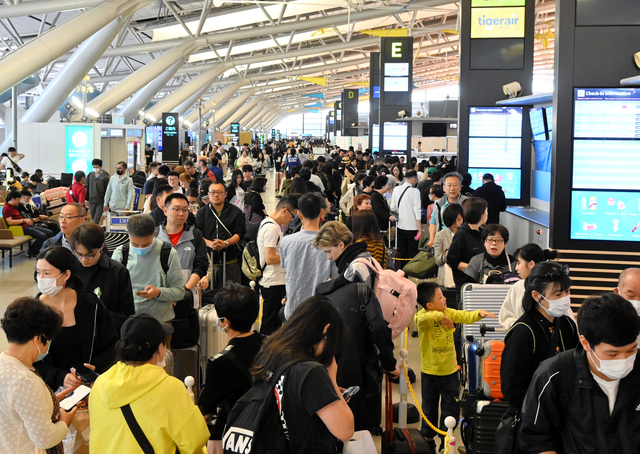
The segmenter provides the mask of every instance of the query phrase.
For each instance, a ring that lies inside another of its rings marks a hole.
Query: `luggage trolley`
[[[127,233],[126,227],[131,216],[142,213],[141,211],[121,210],[109,210],[107,214],[106,232],[123,233]]]

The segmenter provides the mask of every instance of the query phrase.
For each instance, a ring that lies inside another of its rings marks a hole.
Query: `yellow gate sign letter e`
[[[471,38],[520,38],[524,37],[525,29],[525,7],[514,7],[512,8],[472,8],[471,13]]]

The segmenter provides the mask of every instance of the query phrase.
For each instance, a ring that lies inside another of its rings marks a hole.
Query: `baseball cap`
[[[130,316],[124,323],[121,329],[121,335],[122,339],[127,339],[130,343],[135,345],[142,349],[149,348],[156,345],[160,342],[165,339],[166,335],[174,333],[174,329],[171,325],[159,322],[156,318],[146,313],[141,313]]]

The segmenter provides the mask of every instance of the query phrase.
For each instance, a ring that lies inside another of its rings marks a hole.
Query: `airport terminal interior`
[[[389,430],[383,381],[357,403],[367,409],[367,427],[344,445],[344,453],[447,453],[602,452],[562,431],[552,445],[537,442],[535,431],[518,432],[528,421],[529,398],[545,370],[537,364],[575,346],[585,356],[599,395],[609,397],[612,421],[620,420],[621,394],[607,386],[606,360],[590,356],[602,351],[579,336],[576,325],[583,304],[608,304],[611,291],[627,299],[640,312],[640,272],[628,270],[625,289],[636,285],[639,294],[623,292],[623,271],[640,267],[640,8],[637,0],[151,0],[5,0],[0,3],[0,247],[0,315],[15,299],[46,294],[36,279],[36,259],[45,236],[74,253],[77,268],[90,258],[70,245],[69,203],[86,204],[87,222],[101,225],[107,255],[125,243],[142,258],[144,248],[126,228],[132,216],[163,210],[164,199],[157,176],[168,177],[170,191],[183,193],[203,234],[209,265],[205,284],[181,275],[198,316],[194,355],[193,373],[178,372],[190,360],[174,347],[167,373],[181,379],[194,374],[195,385],[186,388],[197,404],[208,361],[227,345],[210,352],[204,347],[225,317],[203,318],[201,306],[212,302],[217,271],[244,263],[236,282],[248,285],[246,257],[217,263],[218,249],[234,247],[232,234],[210,238],[201,210],[211,210],[216,227],[228,204],[244,210],[243,226],[258,228],[264,216],[281,211],[289,194],[318,193],[327,211],[320,219],[352,227],[363,196],[369,199],[381,237],[384,266],[396,270],[409,266],[402,279],[413,291],[411,311],[433,312],[433,290],[423,311],[420,301],[429,284],[439,284],[448,307],[480,313],[439,318],[406,319],[407,330],[392,339],[401,377],[389,396],[400,407]],[[503,343],[513,324],[527,324],[528,316],[538,322],[542,334],[533,334],[535,363],[520,395],[505,385],[504,359],[517,357]],[[31,441],[16,414],[0,413],[0,432],[19,432],[41,452],[87,454],[91,431],[88,404],[81,400],[57,452]],[[146,450],[133,429],[127,433],[133,449],[91,443],[91,452],[178,452],[251,453],[250,446],[220,443],[220,435],[194,448],[173,441]],[[640,442],[606,424],[606,436],[625,441],[609,443],[610,452],[638,452]],[[450,266],[449,248],[467,253],[477,244],[479,276],[474,277],[462,258]],[[433,373],[431,351],[447,351],[456,371]],[[454,247],[459,218],[447,220],[447,208],[459,204],[467,245]],[[428,429],[418,408],[430,392],[433,422],[441,432]],[[277,293],[259,282],[255,287],[261,302],[259,329],[267,300]],[[216,207],[212,181],[225,183],[228,203]],[[37,214],[24,223],[15,217],[27,197]],[[431,330],[448,331],[452,343],[429,346]],[[391,327],[397,308],[385,313],[384,291],[369,282]],[[448,438],[441,418],[453,405],[455,427]],[[335,444],[318,444],[290,452],[336,452]],[[550,286],[563,283],[553,295],[534,286],[536,272]],[[21,451],[0,433],[0,452],[33,452],[32,447]],[[536,353],[536,336],[546,334],[550,355]],[[96,195],[97,166],[107,172],[101,197]],[[135,313],[147,311],[144,290],[135,294]],[[446,396],[444,376],[455,376],[456,397]],[[284,245],[290,227],[304,216],[283,217]],[[507,448],[507,428],[512,421],[520,436]],[[401,365],[406,340],[406,368],[412,370],[410,390]],[[242,201],[240,195],[262,201],[261,213]],[[505,321],[506,304],[517,298],[512,321]],[[18,348],[1,333],[0,352]],[[345,279],[351,273],[327,250]],[[640,428],[625,417],[620,424],[631,431]],[[13,406],[0,389],[1,408]],[[265,261],[285,273],[284,261]],[[609,360],[628,360],[629,354],[619,352]],[[609,344],[622,349],[624,334]],[[340,438],[328,423],[322,430]],[[436,233],[448,231],[444,246]],[[615,381],[626,392],[624,375]],[[71,340],[65,313],[66,343]],[[564,346],[571,330],[574,345]],[[160,229],[178,249],[171,233]]]

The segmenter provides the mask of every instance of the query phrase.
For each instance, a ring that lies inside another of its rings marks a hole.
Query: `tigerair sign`
[[[499,7],[495,8],[471,8],[471,38],[523,38],[525,34],[525,7]]]

